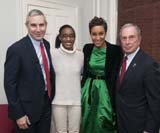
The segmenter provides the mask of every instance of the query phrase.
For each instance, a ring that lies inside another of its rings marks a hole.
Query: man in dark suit
[[[20,40],[16,42],[8,48],[6,57],[4,75],[4,85],[9,107],[8,109],[10,118],[15,121],[16,125],[16,133],[49,133],[50,128],[51,110],[51,101],[54,96],[54,73],[51,60],[50,49],[49,43],[43,38],[45,34],[47,26],[47,22],[45,17],[43,13],[39,10],[32,9],[28,14],[26,21],[26,26],[28,31],[28,35]],[[40,46],[41,43],[41,48]]]
[[[129,23],[124,25],[123,25],[120,31],[120,34],[121,46],[124,52],[124,57],[127,56],[127,59],[125,63],[122,63],[123,69],[121,66],[120,75],[121,75],[125,65],[125,73],[123,79],[118,81],[117,89],[116,94],[116,108],[117,112],[118,132],[121,133],[158,133],[159,124],[160,120],[160,69],[158,64],[149,56],[140,49],[141,37],[141,32],[137,25],[136,25]]]

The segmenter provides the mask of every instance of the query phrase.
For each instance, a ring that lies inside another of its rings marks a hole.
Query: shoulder
[[[51,53],[53,57],[57,56],[60,52],[59,53],[59,48],[54,48],[50,51],[53,51]]]
[[[107,48],[109,48],[113,50],[121,50],[121,49],[120,45],[116,44],[113,44],[109,42],[105,42],[107,43]]]
[[[17,41],[10,46],[8,47],[7,51],[18,52],[18,51],[22,51],[23,50],[25,45],[29,40],[30,39],[26,36],[27,37],[24,37],[21,39]]]
[[[94,46],[94,44],[92,43],[88,43],[84,45],[83,50],[84,54],[90,53],[90,50],[91,52]]]
[[[82,49],[78,48],[76,48],[76,53],[80,54],[84,54],[83,53]]]
[[[121,57],[122,55],[123,57],[123,52],[120,46],[121,45],[116,44],[112,44],[108,42],[107,43],[107,51],[110,55],[110,53]]]
[[[76,54],[79,58],[83,59],[84,57],[83,51],[80,49],[76,49]]]
[[[50,43],[45,39],[43,39],[44,45],[46,45],[49,49],[50,47]]]
[[[148,63],[149,64],[153,64],[157,62],[148,54],[141,49],[140,49],[137,54],[137,55],[141,57],[141,61],[142,59],[144,64],[145,62],[147,66]]]
[[[45,39],[43,39],[43,40],[45,44],[49,44],[49,42]]]
[[[87,43],[86,45],[85,43],[83,49],[88,49],[93,47],[95,45],[92,43]]]
[[[143,66],[144,74],[150,76],[150,74],[156,74],[154,75],[160,74],[160,66],[156,60],[155,60],[148,54],[147,53],[140,49],[137,54],[137,59],[138,57],[137,61],[138,59],[137,63],[139,63],[139,66]]]
[[[156,68],[156,70],[159,66],[159,64],[148,54],[141,49],[137,52],[137,53],[134,58],[134,60],[139,66],[143,66],[143,71],[144,69],[145,73],[149,73],[151,71]]]

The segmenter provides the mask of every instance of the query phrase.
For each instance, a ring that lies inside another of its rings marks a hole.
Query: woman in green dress
[[[117,133],[116,120],[115,108],[114,104],[115,98],[116,77],[118,76],[118,72],[120,67],[120,63],[123,56],[122,53],[121,49],[119,46],[111,44],[105,40],[106,35],[107,31],[107,24],[106,22],[103,18],[95,17],[90,21],[89,25],[89,29],[91,38],[93,43],[89,44],[86,44],[83,49],[84,55],[84,68],[82,82],[82,96],[81,100],[82,104],[82,114],[81,133]]]

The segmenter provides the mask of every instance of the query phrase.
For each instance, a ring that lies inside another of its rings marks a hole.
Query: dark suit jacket
[[[121,84],[118,89],[117,87],[116,104],[116,108],[117,112],[118,124],[119,133],[141,133],[145,130],[150,132],[148,133],[158,133],[158,123],[160,120],[160,72],[158,64],[154,62],[155,61],[141,50],[139,50],[135,57],[133,59],[126,72],[124,76],[124,78]]]
[[[28,115],[31,122],[35,122],[39,119],[42,112],[42,109],[44,102],[45,84],[42,72],[36,52],[32,43],[29,37],[27,36],[12,45],[8,48],[6,57],[4,75],[4,84],[6,95],[8,100],[9,112],[9,117],[14,120],[15,120],[25,115]],[[49,59],[50,63],[51,83],[51,91],[52,99],[54,96],[54,73],[51,61],[50,48],[49,43],[45,40],[43,40]]]
[[[113,106],[113,110],[115,107],[114,107],[115,92],[116,78],[118,74],[119,69],[121,60],[123,56],[121,48],[119,46],[111,44],[108,42],[106,42],[107,46],[106,51],[106,60],[105,60],[106,62],[104,72],[105,70],[105,80],[109,90],[109,95],[110,93],[111,101]],[[82,88],[88,76],[89,68],[89,62],[92,51],[94,47],[94,44],[86,44],[83,49],[84,55],[84,66],[83,71],[82,86]]]

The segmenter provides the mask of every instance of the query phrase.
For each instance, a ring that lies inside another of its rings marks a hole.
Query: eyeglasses
[[[69,39],[74,39],[75,37],[75,35],[73,34],[63,34],[61,37],[64,39],[71,38]]]

